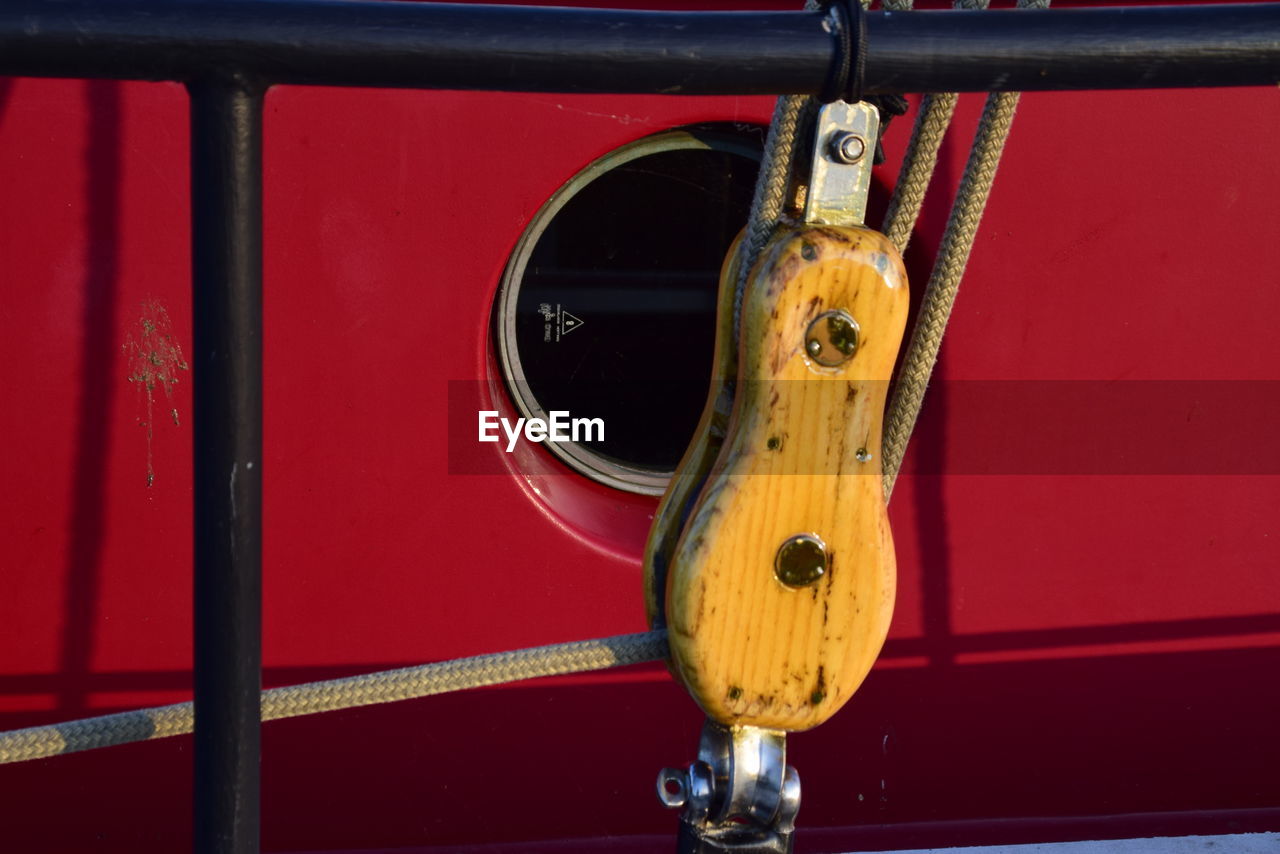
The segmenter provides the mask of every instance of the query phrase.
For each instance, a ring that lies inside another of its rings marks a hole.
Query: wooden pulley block
[[[839,709],[862,683],[884,643],[894,602],[896,565],[882,486],[881,435],[887,388],[909,312],[907,279],[900,255],[884,235],[862,227],[814,222],[834,218],[820,214],[803,224],[780,229],[760,255],[743,292],[734,353],[732,323],[725,320],[737,279],[736,263],[728,261],[722,275],[716,377],[699,430],[659,510],[646,553],[651,620],[668,628],[672,670],[710,718],[726,725],[800,731],[819,725]],[[816,157],[831,149],[841,141],[818,139]]]

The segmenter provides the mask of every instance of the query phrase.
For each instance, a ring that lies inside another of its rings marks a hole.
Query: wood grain
[[[687,517],[720,452],[727,434],[737,377],[737,337],[734,330],[734,297],[741,267],[739,254],[743,233],[739,234],[727,252],[720,275],[717,299],[717,320],[709,392],[695,432],[660,502],[645,546],[643,584],[647,619],[652,629],[665,627],[665,596],[669,565],[677,544],[683,522]]]
[[[670,563],[666,608],[673,668],[708,715],[722,723],[805,730],[829,718],[858,688],[878,654],[889,626],[895,590],[895,560],[881,484],[880,437],[887,385],[903,333],[908,306],[906,273],[894,248],[881,234],[863,229],[807,226],[787,229],[774,238],[750,276],[742,310],[738,381],[727,438],[677,543]],[[860,325],[859,345],[851,359],[834,369],[815,364],[805,351],[806,329],[820,313],[845,309]],[[798,588],[787,587],[774,574],[775,555],[784,540],[801,533],[818,535],[826,544],[830,568],[816,583]]]

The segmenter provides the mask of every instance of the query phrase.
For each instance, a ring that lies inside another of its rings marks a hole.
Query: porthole
[[[604,422],[604,439],[543,443],[546,448],[579,472],[614,488],[660,495],[695,430],[707,390],[714,337],[716,297],[720,267],[728,247],[747,219],[759,162],[763,130],[735,127],[672,130],[633,142],[602,157],[571,179],[538,211],[509,259],[495,308],[495,339],[506,384],[523,417],[546,419],[552,410]]]

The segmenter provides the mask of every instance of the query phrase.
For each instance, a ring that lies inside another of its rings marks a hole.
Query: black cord
[[[892,118],[904,114],[909,106],[904,96],[892,94],[864,97],[867,34],[864,8],[859,0],[824,0],[821,9],[829,12],[830,26],[837,43],[837,55],[817,100],[823,104],[839,99],[851,104],[864,100],[876,107],[881,118],[880,131],[873,162],[879,164],[885,159],[880,139]]]
[[[877,165],[885,161],[885,156],[882,141],[892,119],[907,112],[909,103],[904,96],[896,94],[885,94],[866,97],[865,100],[876,107],[880,116],[880,128],[873,160],[873,164]]]
[[[818,99],[821,103],[830,103],[839,99],[853,104],[861,100],[865,75],[866,35],[865,11],[859,0],[825,0],[820,9],[829,12],[830,25],[836,40],[837,54],[835,61],[831,66]]]
[[[865,10],[860,0],[843,0],[846,9],[851,21],[852,41],[851,73],[846,94],[845,101],[852,104],[863,100],[863,93],[865,76],[867,35]]]
[[[828,25],[832,31],[836,41],[836,59],[829,67],[827,76],[822,89],[818,95],[819,102],[826,104],[841,98],[847,88],[850,68],[851,38],[847,21],[847,13],[844,9],[841,0],[824,0],[821,10],[829,13],[827,17]]]

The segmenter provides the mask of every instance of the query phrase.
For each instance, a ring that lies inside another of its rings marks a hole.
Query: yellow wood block
[[[665,492],[656,511],[644,552],[644,595],[647,619],[651,627],[658,628],[666,625],[658,597],[664,597],[669,566],[681,529],[681,524],[696,496],[697,489],[706,479],[723,445],[731,413],[737,370],[736,336],[734,332],[734,298],[740,268],[739,255],[742,236],[741,232],[728,250],[720,275],[717,299],[717,319],[710,385],[707,399],[694,435]]]
[[[666,612],[674,670],[710,717],[726,724],[802,731],[826,720],[856,691],[879,653],[890,621],[895,589],[895,560],[881,484],[881,429],[887,386],[902,337],[908,306],[907,280],[901,260],[887,238],[867,229],[807,226],[783,230],[768,246],[750,277],[742,306],[738,381],[726,440],[675,547],[669,567]],[[784,543],[801,534],[825,545],[825,571],[811,583],[782,582],[776,558]],[[833,312],[845,312],[857,325],[856,347],[845,362],[830,367],[831,341],[849,350],[848,327],[828,325]],[[816,360],[811,340],[825,330],[832,335]]]

